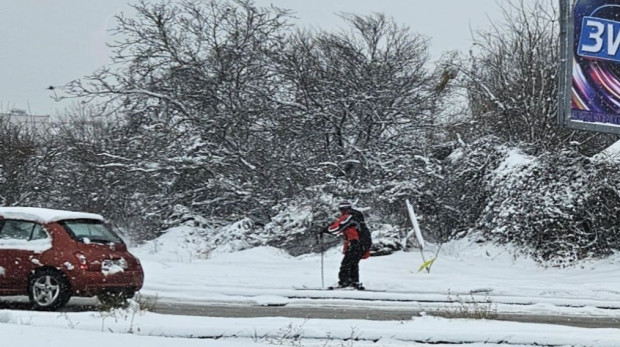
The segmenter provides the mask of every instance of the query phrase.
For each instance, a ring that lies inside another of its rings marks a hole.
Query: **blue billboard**
[[[616,133],[620,133],[620,0],[560,0],[561,46],[563,75],[560,82],[560,125],[571,128]]]

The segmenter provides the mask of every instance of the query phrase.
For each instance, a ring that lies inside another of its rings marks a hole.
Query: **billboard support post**
[[[560,35],[559,45],[560,53],[560,72],[558,81],[560,94],[559,95],[558,120],[558,125],[562,128],[566,127],[566,114],[570,106],[566,107],[569,103],[567,89],[568,83],[571,79],[571,72],[569,68],[568,58],[568,45],[567,41],[568,35],[567,30],[568,18],[567,20],[568,12],[568,1],[564,0],[559,0],[559,13],[560,17],[559,21],[560,29],[559,35]]]

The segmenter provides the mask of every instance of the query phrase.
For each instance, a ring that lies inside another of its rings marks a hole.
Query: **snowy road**
[[[314,306],[303,305],[279,306],[253,306],[222,304],[215,303],[207,304],[169,303],[162,302],[156,305],[154,312],[158,313],[179,315],[239,318],[272,317],[287,317],[317,319],[354,319],[394,321],[406,320],[424,315],[446,317],[446,313],[438,312],[429,313],[419,309],[401,309],[395,308],[391,309],[379,308],[331,306],[326,305]],[[556,315],[543,315],[504,313],[498,313],[493,320],[545,324],[551,324],[590,328],[616,328],[620,326],[620,318]]]
[[[263,295],[258,302],[249,297],[243,302],[223,301],[225,302],[205,301],[185,302],[181,300],[146,297],[142,299],[153,302],[152,312],[171,315],[238,318],[280,317],[319,319],[357,319],[384,321],[407,321],[413,317],[432,316],[448,318],[455,311],[440,308],[452,303],[448,301],[423,302],[409,301],[400,301],[394,305],[380,301],[345,299],[317,299],[291,298],[291,303],[283,303],[277,300],[272,302]],[[544,324],[550,324],[590,328],[616,328],[620,326],[620,312],[617,308],[605,309],[608,313],[602,316],[582,315],[579,307],[566,307],[563,313],[549,314],[538,314],[521,304],[503,304],[501,312],[494,306],[492,320]],[[98,311],[98,301],[93,298],[73,298],[61,312],[77,312]],[[0,309],[31,310],[26,297],[0,297]]]

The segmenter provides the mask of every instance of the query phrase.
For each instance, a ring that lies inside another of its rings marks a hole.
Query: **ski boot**
[[[361,282],[354,282],[356,283],[352,283],[351,286],[352,287],[357,290],[365,290],[365,288]]]

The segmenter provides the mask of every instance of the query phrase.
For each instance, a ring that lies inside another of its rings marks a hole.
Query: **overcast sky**
[[[27,110],[31,114],[57,114],[69,105],[54,102],[47,87],[61,85],[89,74],[107,63],[109,54],[105,44],[109,37],[107,30],[113,26],[115,14],[122,12],[129,13],[131,0],[0,0],[0,92],[0,113],[15,108]],[[264,6],[272,5],[293,10],[298,18],[297,24],[331,30],[341,27],[343,21],[334,13],[349,12],[360,14],[380,12],[392,17],[399,23],[407,25],[415,32],[428,36],[431,40],[431,52],[435,57],[448,50],[466,51],[471,45],[471,30],[488,27],[490,20],[497,19],[499,11],[496,0],[269,0],[254,0],[257,5]]]

